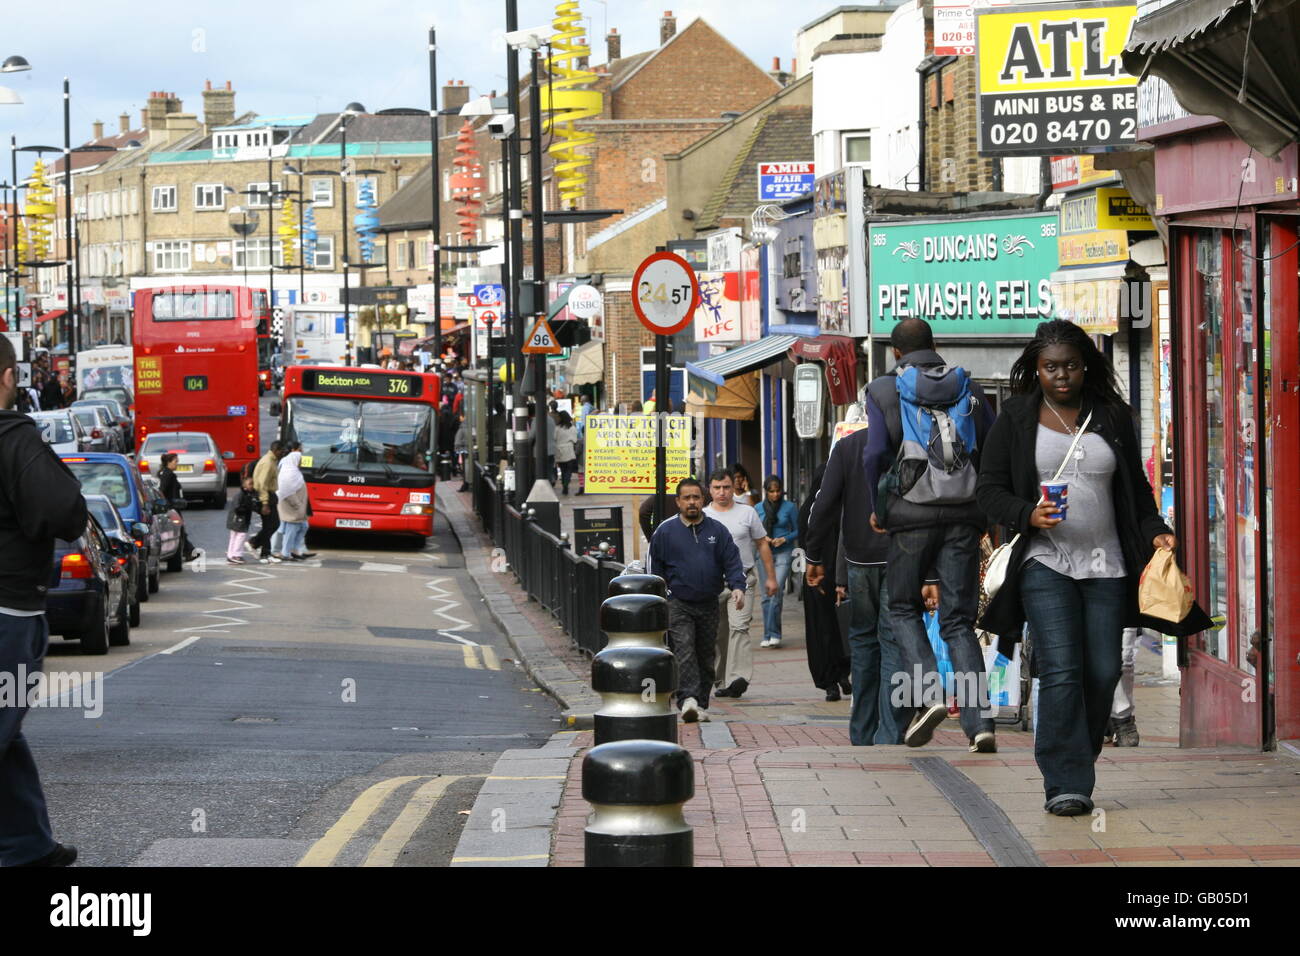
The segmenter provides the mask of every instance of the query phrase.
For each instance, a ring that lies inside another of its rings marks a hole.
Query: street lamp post
[[[349,213],[348,190],[347,184],[350,176],[350,166],[347,156],[347,129],[349,116],[365,114],[365,107],[355,101],[347,105],[341,113],[340,126],[341,141],[340,158],[340,176],[342,184],[342,253],[344,288],[345,327],[347,339],[347,364],[355,365],[354,336],[350,305],[349,271],[350,257],[348,237],[349,227],[348,219]]]
[[[436,66],[436,30],[430,27],[428,40],[430,97],[431,197],[431,221],[433,237],[432,250],[432,265],[434,292],[433,316],[435,368],[441,363],[442,356],[441,307],[441,251],[440,247],[441,211],[439,137],[437,128],[439,111]]]

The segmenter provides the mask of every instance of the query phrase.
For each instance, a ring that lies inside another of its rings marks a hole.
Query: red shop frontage
[[[1164,127],[1173,131],[1155,140],[1155,212],[1168,226],[1173,417],[1175,425],[1175,521],[1182,562],[1216,628],[1181,641],[1182,690],[1180,744],[1190,747],[1237,746],[1269,750],[1300,735],[1300,547],[1287,543],[1300,541],[1300,200],[1297,190],[1297,146],[1293,142],[1272,158],[1261,155],[1212,117],[1190,117]]]

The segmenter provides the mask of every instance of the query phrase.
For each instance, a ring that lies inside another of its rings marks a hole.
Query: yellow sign
[[[585,489],[588,494],[613,493],[652,494],[655,490],[655,466],[656,434],[662,422],[665,431],[667,487],[670,494],[674,492],[678,482],[691,474],[689,458],[691,441],[690,418],[682,415],[588,415],[585,420]]]
[[[161,394],[163,390],[162,368],[161,357],[153,356],[144,356],[135,358],[135,390],[137,394]]]
[[[1123,230],[1107,230],[1075,235],[1063,235],[1058,238],[1058,255],[1059,263],[1062,267],[1100,264],[1126,261],[1129,257],[1129,250],[1127,232]]]
[[[1101,187],[1096,190],[1096,227],[1101,230],[1154,230],[1155,226],[1145,207],[1131,196],[1125,189],[1116,187]]]
[[[1137,110],[1137,78],[1125,72],[1120,59],[1136,13],[1135,4],[1042,5],[997,9],[977,14],[977,68],[980,129],[979,150],[982,155],[1040,155],[1136,144]]]
[[[1114,334],[1118,331],[1121,294],[1125,284],[1124,279],[1105,279],[1062,281],[1054,279],[1052,283],[1052,294],[1056,317],[1070,321],[1077,325],[1090,334]]]

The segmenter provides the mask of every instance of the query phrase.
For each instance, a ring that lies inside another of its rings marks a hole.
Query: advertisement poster
[[[705,271],[698,273],[700,301],[695,313],[694,324],[696,341],[700,343],[737,343],[742,340],[740,274],[736,272],[713,272]]]
[[[654,415],[588,415],[585,421],[585,488],[588,494],[620,493],[651,494],[655,489],[655,462],[656,434],[661,418]],[[691,474],[689,456],[691,439],[690,419],[683,415],[669,415],[662,418],[665,427],[667,487],[674,488],[679,481]]]

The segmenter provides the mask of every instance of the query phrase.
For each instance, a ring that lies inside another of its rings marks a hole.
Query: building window
[[[369,182],[371,186],[371,195],[377,207],[381,202],[379,190],[379,183],[377,178],[372,176],[362,176],[355,179],[356,192],[354,198],[360,195],[362,184]]]
[[[271,239],[265,238],[244,240],[234,240],[234,255],[233,268],[238,269],[263,269],[268,268],[271,243]],[[276,266],[283,265],[282,249],[278,242],[275,249]]]
[[[315,178],[310,181],[311,199],[312,203],[321,206],[333,206],[333,181],[328,178]]]
[[[118,189],[109,194],[111,197],[111,216],[120,218],[123,212],[122,190]]]
[[[334,236],[325,236],[317,238],[314,256],[314,269],[334,269]]]
[[[442,188],[442,198],[445,203],[451,200],[451,192],[450,181],[451,171],[448,169],[443,169],[442,174],[443,179]]]
[[[842,166],[851,164],[869,166],[871,161],[871,141],[870,134],[865,132],[843,133],[842,142]]]
[[[220,210],[225,208],[225,187],[220,184],[197,184],[194,188],[194,209],[199,210]]]
[[[266,208],[271,204],[267,201],[272,184],[265,182],[247,184],[247,191],[244,195],[245,205],[251,208]]]
[[[152,199],[151,206],[153,212],[168,212],[177,210],[177,188],[173,185],[152,187]]]
[[[191,243],[187,241],[158,241],[153,244],[153,267],[155,272],[182,271],[188,271],[191,267]]]

